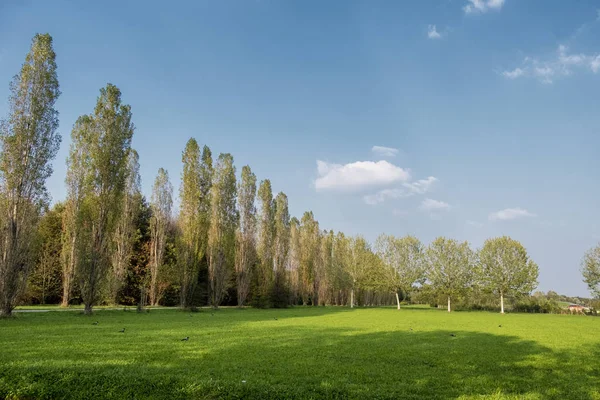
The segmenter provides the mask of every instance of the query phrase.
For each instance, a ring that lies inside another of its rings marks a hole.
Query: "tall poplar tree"
[[[120,214],[117,221],[112,252],[112,269],[110,277],[110,299],[114,304],[118,304],[118,298],[119,292],[125,282],[125,276],[133,251],[134,244],[136,240],[136,233],[135,219],[140,205],[139,202],[141,198],[141,179],[139,173],[139,156],[136,150],[131,149],[128,159],[127,166],[127,176],[123,195],[120,207]]]
[[[106,87],[101,89],[93,115],[83,117],[81,137],[89,153],[89,161],[85,170],[83,197],[77,220],[81,226],[76,243],[76,271],[86,314],[90,314],[95,304],[101,299],[103,286],[111,265],[111,246],[121,213],[128,175],[128,165],[134,128],[130,106],[122,103],[120,89],[109,83]]]
[[[191,305],[193,294],[197,284],[201,260],[205,255],[205,248],[203,235],[205,225],[202,204],[205,199],[202,192],[202,184],[200,150],[196,139],[190,138],[187,143],[182,155],[183,168],[180,191],[180,210],[178,222],[180,233],[177,247],[178,253],[177,259],[180,278],[180,299],[181,307],[185,308]]]
[[[210,300],[213,307],[218,308],[231,284],[231,279],[235,261],[235,237],[238,221],[238,213],[236,207],[236,182],[235,169],[231,153],[220,154],[214,170],[211,192],[211,207],[210,228],[208,238]]]
[[[289,302],[289,292],[286,280],[286,265],[289,254],[290,238],[290,218],[288,206],[288,198],[282,191],[275,197],[274,232],[273,252],[274,272],[274,277],[271,295],[271,302],[276,307],[286,307]]]
[[[45,182],[52,172],[51,160],[56,156],[61,139],[57,131],[59,123],[55,103],[60,94],[56,70],[55,54],[52,44],[52,37],[48,34],[38,34],[33,38],[30,50],[26,57],[19,74],[15,76],[10,86],[9,117],[0,124],[0,315],[11,315],[19,295],[23,289],[35,257],[36,227],[42,208],[49,202]]]
[[[159,168],[157,176],[154,183],[151,199],[151,204],[152,216],[150,222],[150,242],[149,299],[150,305],[157,306],[160,298],[158,282],[158,278],[162,268],[165,255],[166,240],[170,222],[173,202],[172,198],[173,188],[169,180],[168,172],[164,168]]]
[[[267,301],[268,292],[273,278],[273,268],[274,270],[273,257],[274,227],[274,204],[270,180],[266,179],[261,181],[258,192],[258,197],[260,206],[259,215],[259,227],[257,248],[259,260],[256,277],[256,293],[254,293],[256,299],[255,303],[260,303],[260,305]]]
[[[307,306],[309,299],[313,305],[318,305],[318,288],[319,286],[318,277],[315,270],[317,258],[317,253],[319,249],[319,227],[318,223],[314,218],[314,213],[311,211],[303,214],[300,227],[301,259],[300,266],[300,294],[303,304]]]
[[[67,170],[65,182],[67,187],[67,197],[63,214],[62,247],[61,251],[63,291],[61,306],[67,307],[71,299],[75,278],[75,273],[77,262],[77,247],[78,239],[82,229],[81,222],[79,220],[82,203],[89,184],[87,171],[91,168],[89,154],[91,144],[88,137],[92,120],[87,115],[77,118],[71,133],[71,141],[69,154],[67,158]]]
[[[251,170],[249,166],[243,166],[241,176],[241,181],[238,186],[238,199],[240,219],[237,235],[236,254],[235,268],[236,272],[236,282],[238,306],[243,307],[250,290],[252,268],[256,259],[256,209],[255,205],[256,189],[256,176]]]
[[[299,275],[301,262],[301,253],[300,230],[300,222],[296,217],[292,217],[290,221],[290,239],[288,263],[288,279],[290,286],[290,303],[293,305],[298,304],[300,279]]]

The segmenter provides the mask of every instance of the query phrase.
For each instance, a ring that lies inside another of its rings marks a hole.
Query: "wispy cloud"
[[[389,185],[398,182],[409,181],[410,175],[408,171],[390,163],[384,160],[376,162],[370,161],[359,161],[342,165],[330,163],[318,160],[317,165],[318,178],[314,181],[316,190],[356,190],[376,186]]]
[[[374,153],[380,156],[385,157],[394,157],[399,154],[399,150],[396,148],[380,146],[373,146],[371,150]]]
[[[524,209],[520,208],[508,208],[503,210],[502,210],[491,213],[487,218],[491,221],[496,221],[511,220],[519,218],[528,217],[536,217],[536,215]]]
[[[441,33],[437,31],[436,25],[429,25],[427,35],[429,39],[438,39],[442,38],[442,34]]]
[[[432,199],[428,198],[427,198],[422,201],[420,206],[419,207],[420,210],[425,211],[433,212],[440,211],[445,211],[450,209],[451,208],[449,204],[445,202]]]
[[[499,11],[505,3],[505,0],[468,0],[469,3],[464,6],[463,9],[466,14],[480,14],[485,13],[489,11]]]
[[[555,54],[545,60],[541,60],[537,58],[527,57],[523,60],[523,65],[512,70],[501,71],[501,75],[508,79],[515,79],[523,77],[532,77],[545,84],[549,84],[553,83],[555,79],[572,75],[575,71],[582,70],[588,70],[594,73],[600,72],[600,54],[570,53],[568,47],[564,45],[559,45]]]
[[[373,194],[365,195],[363,198],[365,202],[370,205],[376,205],[384,202],[389,199],[396,199],[410,197],[414,195],[427,193],[438,179],[431,176],[430,177],[412,182],[404,182],[401,188],[390,188],[381,190]]]

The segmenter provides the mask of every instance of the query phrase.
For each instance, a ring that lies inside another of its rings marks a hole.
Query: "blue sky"
[[[54,36],[62,95],[57,105],[60,112],[63,141],[48,188],[56,201],[64,198],[65,161],[71,128],[77,116],[92,112],[99,88],[111,81],[122,90],[123,100],[132,106],[136,130],[133,145],[139,151],[144,192],[148,195],[158,167],[168,168],[175,189],[179,187],[182,149],[190,136],[211,147],[214,153],[232,152],[238,168],[248,163],[260,179],[270,178],[275,191],[288,193],[292,215],[300,216],[304,210],[313,210],[322,227],[366,236],[371,241],[381,232],[397,235],[414,234],[426,243],[441,235],[469,241],[476,249],[487,238],[506,234],[522,242],[540,267],[540,289],[575,295],[588,294],[578,269],[584,251],[600,241],[600,157],[600,3],[594,1],[565,2],[560,0],[320,1],[247,0],[243,1],[46,2],[32,1],[0,1],[0,116],[7,116],[8,81],[17,73],[35,32],[48,32]]]

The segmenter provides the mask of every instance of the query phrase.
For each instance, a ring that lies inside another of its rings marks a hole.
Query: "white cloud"
[[[524,209],[518,208],[508,208],[506,209],[491,213],[488,218],[491,221],[511,220],[513,219],[525,217],[535,217],[536,215]]]
[[[354,190],[368,187],[386,185],[409,180],[410,176],[409,172],[384,160],[376,162],[370,161],[359,161],[343,165],[339,164],[333,164],[318,160],[317,163],[318,176],[315,182],[315,188],[318,190],[336,189],[341,190]]]
[[[505,3],[505,0],[468,0],[470,4],[464,5],[463,9],[466,14],[474,14],[485,13],[489,11],[499,11]]]
[[[376,193],[364,196],[363,198],[366,203],[370,205],[377,205],[389,199],[396,199],[410,197],[417,194],[423,194],[431,190],[433,184],[439,180],[431,175],[430,177],[412,182],[405,182],[402,184],[402,188],[390,188],[381,190]]]
[[[467,220],[466,223],[467,225],[472,226],[478,228],[480,228],[484,226],[484,224],[483,223],[471,220]]]
[[[514,70],[510,71],[504,71],[503,70],[502,75],[509,79],[515,79],[523,75],[524,73],[524,71],[520,68],[515,68]]]
[[[501,75],[508,79],[515,79],[529,76],[537,79],[544,84],[551,84],[559,77],[571,76],[575,71],[588,69],[594,73],[600,72],[600,54],[586,54],[582,53],[576,54],[569,53],[568,47],[564,45],[559,45],[555,54],[543,61],[537,58],[527,57],[524,59],[522,67],[518,67],[512,70],[501,71]]]
[[[436,25],[429,25],[427,35],[429,39],[439,39],[442,37],[441,33],[437,31]]]
[[[449,204],[442,201],[434,200],[429,198],[425,198],[427,199],[424,199],[419,207],[422,211],[428,211],[432,212],[439,211],[444,211],[450,209],[450,205]]]
[[[380,146],[373,146],[371,150],[374,153],[380,156],[385,157],[394,157],[399,154],[399,150],[395,148]]]

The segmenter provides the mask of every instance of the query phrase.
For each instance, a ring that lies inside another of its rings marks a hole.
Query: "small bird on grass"
[[[410,328],[410,331],[413,331],[413,328]]]
[[[181,341],[188,341],[189,339],[189,335],[188,337],[184,337],[186,338],[181,339]]]
[[[450,334],[451,337],[455,337],[456,335],[453,333]]]
[[[94,322],[93,321],[93,325],[98,325],[98,321]]]
[[[500,328],[503,326],[501,324],[497,326]]]
[[[118,332],[122,333],[125,333],[125,328],[123,328]]]

